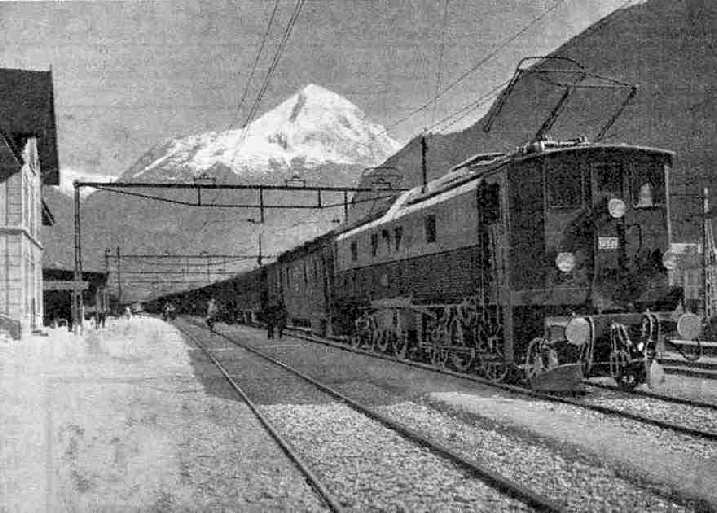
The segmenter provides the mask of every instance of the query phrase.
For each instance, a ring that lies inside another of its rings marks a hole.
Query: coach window
[[[372,256],[376,256],[378,252],[378,244],[379,244],[378,240],[378,235],[377,233],[373,233],[372,235],[371,233],[371,244]]]
[[[549,161],[546,166],[547,193],[548,207],[558,209],[572,209],[581,207],[584,194],[583,188],[584,182],[582,175],[582,168],[574,163],[570,162],[558,162],[551,164]]]
[[[425,224],[425,233],[426,243],[432,243],[436,241],[436,220],[435,215],[431,215],[426,217],[424,222]]]
[[[397,251],[401,249],[401,244],[403,236],[403,228],[401,227],[396,227],[394,231],[395,249]]]
[[[354,240],[351,244],[350,248],[351,252],[351,260],[353,261],[357,261],[358,257],[358,251],[357,242],[355,241]]]
[[[385,246],[387,255],[391,250],[391,245],[390,234],[389,230],[385,229],[383,230],[382,231],[382,236],[383,242]]]

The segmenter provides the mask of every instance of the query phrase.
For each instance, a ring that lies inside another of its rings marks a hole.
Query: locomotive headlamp
[[[677,268],[678,262],[678,254],[671,250],[668,250],[663,254],[662,263],[665,268],[669,270],[673,270]]]
[[[576,259],[574,254],[569,252],[560,252],[556,258],[555,263],[559,270],[564,273],[570,273],[575,267],[576,263]]]
[[[695,314],[689,313],[684,313],[679,318],[677,322],[677,332],[681,339],[686,340],[694,340],[701,334],[702,326],[701,318]]]
[[[589,321],[583,317],[573,317],[566,326],[565,331],[565,337],[570,344],[580,347],[587,343],[590,339],[590,333],[591,329]]]
[[[625,214],[626,206],[624,201],[618,198],[611,198],[608,203],[608,211],[611,217],[618,219],[622,218]]]

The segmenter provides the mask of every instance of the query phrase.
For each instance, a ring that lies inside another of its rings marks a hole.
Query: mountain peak
[[[384,128],[368,120],[361,109],[342,96],[316,84],[309,84],[243,129],[198,134],[173,140],[152,150],[124,174],[129,178],[173,180],[185,179],[220,168],[226,173],[242,178],[277,174],[283,176],[295,170],[293,166],[298,162],[302,169],[315,169],[327,164],[349,165],[361,168],[379,164],[399,149],[400,145],[388,136]]]

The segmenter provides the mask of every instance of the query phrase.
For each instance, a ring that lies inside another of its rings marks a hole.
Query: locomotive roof
[[[644,153],[662,157],[671,163],[675,155],[672,151],[651,147],[616,144],[595,144],[577,140],[565,142],[546,141],[542,147],[535,147],[533,142],[510,154],[494,153],[476,155],[455,166],[446,174],[428,183],[425,189],[419,185],[401,194],[388,210],[381,215],[364,221],[360,225],[337,231],[337,239],[339,240],[391,221],[415,210],[421,209],[464,193],[477,187],[482,178],[496,172],[508,163],[561,154],[598,152],[603,153]]]

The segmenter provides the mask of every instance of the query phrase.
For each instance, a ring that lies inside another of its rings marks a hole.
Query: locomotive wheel
[[[359,332],[358,333],[354,333],[350,338],[350,342],[351,346],[355,348],[359,348],[361,346],[363,338],[363,333]]]
[[[509,370],[507,365],[502,355],[493,355],[489,356],[487,355],[482,358],[479,358],[479,366],[481,369],[481,374],[486,378],[494,382],[501,382],[506,378]]]
[[[392,345],[394,355],[399,358],[404,359],[406,358],[408,347],[408,333],[404,331],[393,338]]]
[[[375,340],[375,346],[377,350],[383,353],[386,353],[389,347],[390,334],[388,330],[378,331]]]
[[[459,371],[464,372],[468,370],[474,362],[475,356],[475,349],[471,347],[466,339],[466,334],[460,319],[454,319],[451,324],[449,332],[450,338],[450,345],[464,348],[469,348],[470,352],[465,353],[461,351],[451,351],[450,356],[453,367]]]
[[[645,367],[642,363],[638,365],[632,365],[625,367],[622,373],[614,379],[619,387],[625,390],[632,390],[646,381]]]
[[[445,368],[447,364],[449,354],[448,351],[443,348],[435,347],[431,347],[431,362],[435,367]]]

